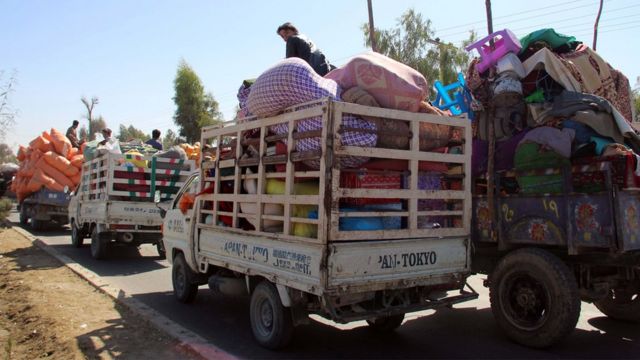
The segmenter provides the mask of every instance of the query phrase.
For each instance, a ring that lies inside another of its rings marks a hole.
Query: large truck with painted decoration
[[[536,171],[504,171],[496,175],[496,189],[504,189],[497,194],[492,205],[486,194],[476,194],[473,203],[473,230],[474,250],[472,261],[474,272],[489,275],[485,285],[489,287],[492,311],[496,320],[510,338],[519,343],[532,347],[546,347],[556,344],[575,329],[581,310],[581,301],[593,303],[603,313],[612,319],[640,323],[640,188],[626,186],[623,174],[628,168],[618,163],[625,158],[609,158],[593,164],[569,166],[563,169],[540,169]],[[544,193],[509,194],[504,191],[505,182],[514,180],[516,176],[539,176],[539,185],[552,177],[557,178],[557,189]],[[575,180],[577,176],[585,177],[585,170],[602,181],[589,184],[590,190],[578,185]],[[491,207],[495,211],[492,220]]]
[[[208,284],[210,289],[227,294],[250,294],[250,321],[255,339],[264,347],[275,349],[285,346],[290,339],[295,325],[307,322],[311,313],[341,323],[365,319],[373,330],[390,331],[400,326],[406,313],[446,306],[476,298],[478,293],[465,286],[470,270],[471,181],[469,175],[471,127],[467,119],[364,106],[327,99],[292,107],[282,114],[224,126],[203,128],[201,143],[209,148],[211,161],[205,156],[199,173],[190,178],[168,207],[164,216],[163,237],[168,259],[172,264],[172,278],[175,297],[185,303],[193,300],[200,285]],[[348,118],[378,118],[406,125],[406,149],[348,145],[353,136],[376,134],[348,123]],[[458,153],[446,153],[434,148],[428,136],[416,136],[435,126],[447,126],[458,134]],[[323,126],[309,131],[309,121],[319,121]],[[434,167],[445,171],[433,172]]]
[[[556,344],[575,329],[581,310],[582,301],[593,303],[600,311],[612,319],[639,323],[640,316],[640,136],[630,123],[634,118],[628,79],[592,50],[571,36],[558,35],[551,27],[534,32],[520,39],[508,30],[500,30],[469,46],[478,49],[482,57],[472,63],[467,73],[468,87],[475,98],[483,102],[483,110],[474,113],[478,138],[474,140],[474,163],[480,171],[475,171],[472,232],[474,241],[473,272],[489,275],[485,284],[489,287],[491,306],[495,318],[508,337],[521,344],[541,348]]]
[[[107,152],[85,162],[82,167],[81,182],[73,192],[69,203],[67,215],[71,228],[71,241],[74,246],[81,247],[86,237],[91,238],[91,255],[97,259],[104,259],[108,254],[109,248],[116,245],[124,245],[137,246],[144,243],[155,244],[160,256],[164,257],[165,253],[161,239],[162,218],[159,210],[153,202],[157,192],[162,199],[172,199],[194,169],[194,161],[186,159],[111,153]]]

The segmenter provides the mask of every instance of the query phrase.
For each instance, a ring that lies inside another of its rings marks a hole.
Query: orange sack
[[[79,155],[75,155],[70,161],[72,165],[79,169],[81,169],[82,165],[84,161],[84,156],[81,154],[77,154]]]
[[[25,161],[22,167],[21,168],[21,175],[26,178],[30,178],[34,173],[35,169],[34,165],[36,164],[39,159],[35,161],[29,160]]]
[[[30,152],[29,161],[35,164],[43,155],[43,152],[38,149],[34,149]]]
[[[61,132],[53,128],[52,128],[50,132],[51,138],[52,138],[51,142],[55,148],[56,152],[66,158],[67,158],[70,150],[72,146],[68,138]]]
[[[46,139],[50,141],[52,141],[51,135],[47,131],[43,131],[42,134],[42,136]]]
[[[32,178],[27,185],[27,189],[26,190],[31,193],[39,191],[44,184],[41,183],[41,182],[36,179]]]
[[[71,148],[68,155],[67,154],[67,159],[71,160],[74,156],[78,154],[78,148],[72,147]]]
[[[16,157],[18,161],[24,161],[27,155],[27,148],[21,145],[20,144],[18,152]]]
[[[65,187],[59,184],[55,181],[55,180],[48,176],[44,174],[44,173],[41,169],[37,169],[34,174],[34,175],[31,180],[40,183],[46,187],[47,188],[53,191],[63,191]]]
[[[45,173],[44,174],[50,177],[62,186],[62,187],[67,186],[70,188],[73,188],[74,184],[68,177],[58,170],[52,166],[47,163],[44,159],[40,159],[34,167],[41,170]]]
[[[43,157],[47,163],[55,168],[64,174],[65,176],[70,177],[78,173],[78,169],[71,165],[70,161],[64,157],[63,157],[52,152],[47,152]]]
[[[38,136],[30,142],[29,146],[33,149],[39,149],[42,153],[52,150],[52,147],[51,142],[42,136]]]

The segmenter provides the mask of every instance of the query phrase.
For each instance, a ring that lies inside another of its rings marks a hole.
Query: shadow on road
[[[53,229],[35,232],[28,226],[22,226],[17,222],[13,222],[12,226],[21,227],[37,238],[52,237],[68,237],[68,242],[63,243],[47,241],[49,247],[66,256],[77,263],[101,276],[122,276],[142,273],[165,268],[166,266],[157,261],[160,259],[154,249],[153,255],[149,256],[148,252],[143,256],[140,252],[138,247],[134,246],[126,246],[118,245],[110,246],[107,258],[103,260],[96,260],[91,257],[90,248],[90,239],[85,239],[85,244],[79,248],[74,247],[71,242],[69,229],[66,227],[62,229]]]
[[[344,330],[312,320],[310,324],[296,327],[291,345],[285,350],[278,352],[268,351],[258,346],[253,339],[249,322],[249,297],[233,298],[213,294],[205,287],[201,287],[198,296],[193,304],[182,304],[176,301],[170,292],[135,295],[137,299],[151,305],[176,322],[202,336],[216,346],[241,358],[267,358],[276,359],[285,358],[308,359],[339,358],[417,359],[426,358],[498,358],[502,359],[521,358],[537,359],[544,358],[638,358],[640,347],[637,342],[637,327],[622,325],[606,319],[597,320],[602,327],[612,327],[604,333],[596,330],[590,331],[578,329],[563,342],[552,348],[540,350],[524,347],[510,341],[498,327],[489,308],[478,309],[470,307],[423,312],[421,317],[414,318],[410,315],[396,332],[383,335],[371,331],[364,321],[353,323],[353,328]]]

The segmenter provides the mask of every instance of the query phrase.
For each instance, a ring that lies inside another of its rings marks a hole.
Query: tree
[[[177,135],[172,129],[168,129],[165,134],[165,135],[162,140],[163,148],[164,149],[168,149],[173,146],[176,145],[187,142],[186,141],[186,140],[177,136]]]
[[[119,135],[117,136],[118,140],[122,142],[126,142],[137,139],[144,141],[148,140],[151,137],[143,131],[136,128],[132,125],[128,127],[121,124],[119,128]]]
[[[79,139],[84,139],[90,141],[96,139],[95,134],[101,130],[107,127],[106,121],[101,115],[94,119],[90,123],[90,128],[93,129],[91,136],[88,136],[88,130],[84,125],[79,128]]]
[[[7,163],[18,163],[15,155],[11,149],[8,145],[4,143],[0,143],[0,164]]]
[[[205,93],[204,87],[196,73],[184,59],[179,64],[174,82],[175,95],[173,99],[176,105],[176,110],[174,116],[174,122],[178,126],[180,135],[185,137],[187,141],[192,143],[199,140],[202,127],[215,124],[222,121],[222,116],[218,108],[218,104],[211,93]]]
[[[0,71],[0,140],[4,140],[6,133],[15,123],[15,118],[16,112],[11,108],[9,96],[13,92],[13,88],[16,82],[16,75],[15,70],[5,82],[4,78],[5,74],[4,71]]]
[[[409,66],[420,72],[431,83],[439,80],[446,84],[457,81],[457,73],[466,70],[470,61],[469,55],[463,48],[459,48],[450,43],[443,43],[436,37],[429,19],[423,20],[422,15],[413,9],[409,9],[398,19],[398,23],[395,28],[388,30],[375,29],[374,37],[380,53]],[[369,28],[366,23],[362,27],[365,38],[365,45],[370,46]],[[470,31],[469,39],[463,42],[463,47],[476,40],[476,32]]]
[[[635,117],[637,118],[631,121],[640,121],[640,75],[637,79],[637,82],[634,89],[632,91],[633,101],[635,112]]]
[[[93,118],[92,115],[94,107],[99,103],[99,99],[96,96],[92,97],[90,101],[85,97],[83,96],[81,99],[81,101],[85,106],[87,110],[86,120],[87,119],[89,123],[89,128],[88,133],[91,134],[95,132],[97,130],[92,126],[92,122]]]

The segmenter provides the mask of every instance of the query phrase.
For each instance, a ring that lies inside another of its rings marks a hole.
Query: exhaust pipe
[[[243,278],[228,277],[216,275],[211,275],[208,280],[208,286],[212,292],[224,295],[231,296],[243,296],[248,294],[247,291],[245,282]]]
[[[126,243],[130,243],[134,240],[134,236],[133,234],[129,232],[124,232],[121,237],[122,241]]]

